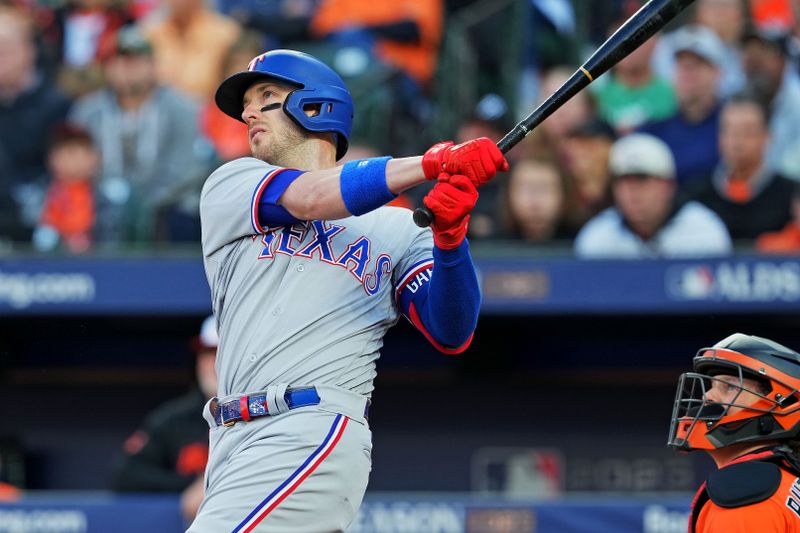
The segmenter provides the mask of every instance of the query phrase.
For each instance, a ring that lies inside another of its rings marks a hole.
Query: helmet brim
[[[215,100],[216,104],[221,111],[227,115],[241,122],[244,122],[242,115],[244,109],[243,102],[243,98],[246,91],[255,83],[271,80],[295,87],[302,87],[302,85],[293,80],[285,79],[271,74],[254,71],[247,71],[234,74],[223,81],[219,86],[215,94]]]

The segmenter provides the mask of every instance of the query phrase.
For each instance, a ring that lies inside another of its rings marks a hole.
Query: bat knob
[[[434,215],[432,211],[426,207],[422,206],[415,209],[413,213],[413,219],[416,225],[420,227],[427,227],[431,225],[434,219]]]

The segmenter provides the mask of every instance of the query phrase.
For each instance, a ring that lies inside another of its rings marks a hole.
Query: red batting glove
[[[448,250],[457,248],[465,238],[467,231],[469,215],[478,198],[478,192],[469,177],[462,175],[450,175],[443,174],[436,185],[425,197],[422,202],[433,212],[435,217],[432,226],[435,245],[441,249]]]
[[[455,144],[451,141],[444,141],[434,145],[425,152],[422,161],[423,171],[426,179],[431,180],[437,179],[437,178],[443,171],[445,152]]]
[[[509,167],[508,163],[502,153],[493,141],[485,137],[482,137],[456,145],[449,142],[438,143],[432,147],[424,154],[422,164],[425,177],[430,180],[436,179],[443,172],[452,175],[459,174],[467,176],[477,188],[493,178],[497,171],[506,171]]]

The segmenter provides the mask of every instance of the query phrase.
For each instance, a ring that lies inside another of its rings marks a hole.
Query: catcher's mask
[[[286,98],[283,105],[284,112],[304,130],[314,132],[334,132],[337,150],[336,159],[341,159],[347,151],[352,125],[354,107],[352,97],[342,78],[326,64],[310,55],[298,51],[278,49],[270,51],[258,56],[251,61],[246,71],[232,75],[221,83],[215,94],[216,105],[226,114],[242,122],[243,96],[250,86],[260,81],[274,80],[295,88]],[[307,105],[316,106],[319,111],[316,115],[309,117],[304,110]]]
[[[800,354],[768,339],[737,333],[708,348],[701,349],[694,358],[694,371],[680,375],[673,411],[668,445],[679,450],[716,449],[739,443],[785,440],[796,437],[800,431]],[[712,401],[707,395],[717,382],[722,382],[729,394],[725,402]]]

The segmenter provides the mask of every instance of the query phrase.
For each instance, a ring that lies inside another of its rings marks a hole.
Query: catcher
[[[736,333],[708,348],[702,348],[694,358],[694,371],[681,375],[676,397],[668,445],[679,450],[706,450],[718,467],[700,488],[693,502],[689,528],[689,533],[800,533],[800,462],[797,438],[800,428],[800,354],[769,339]]]

